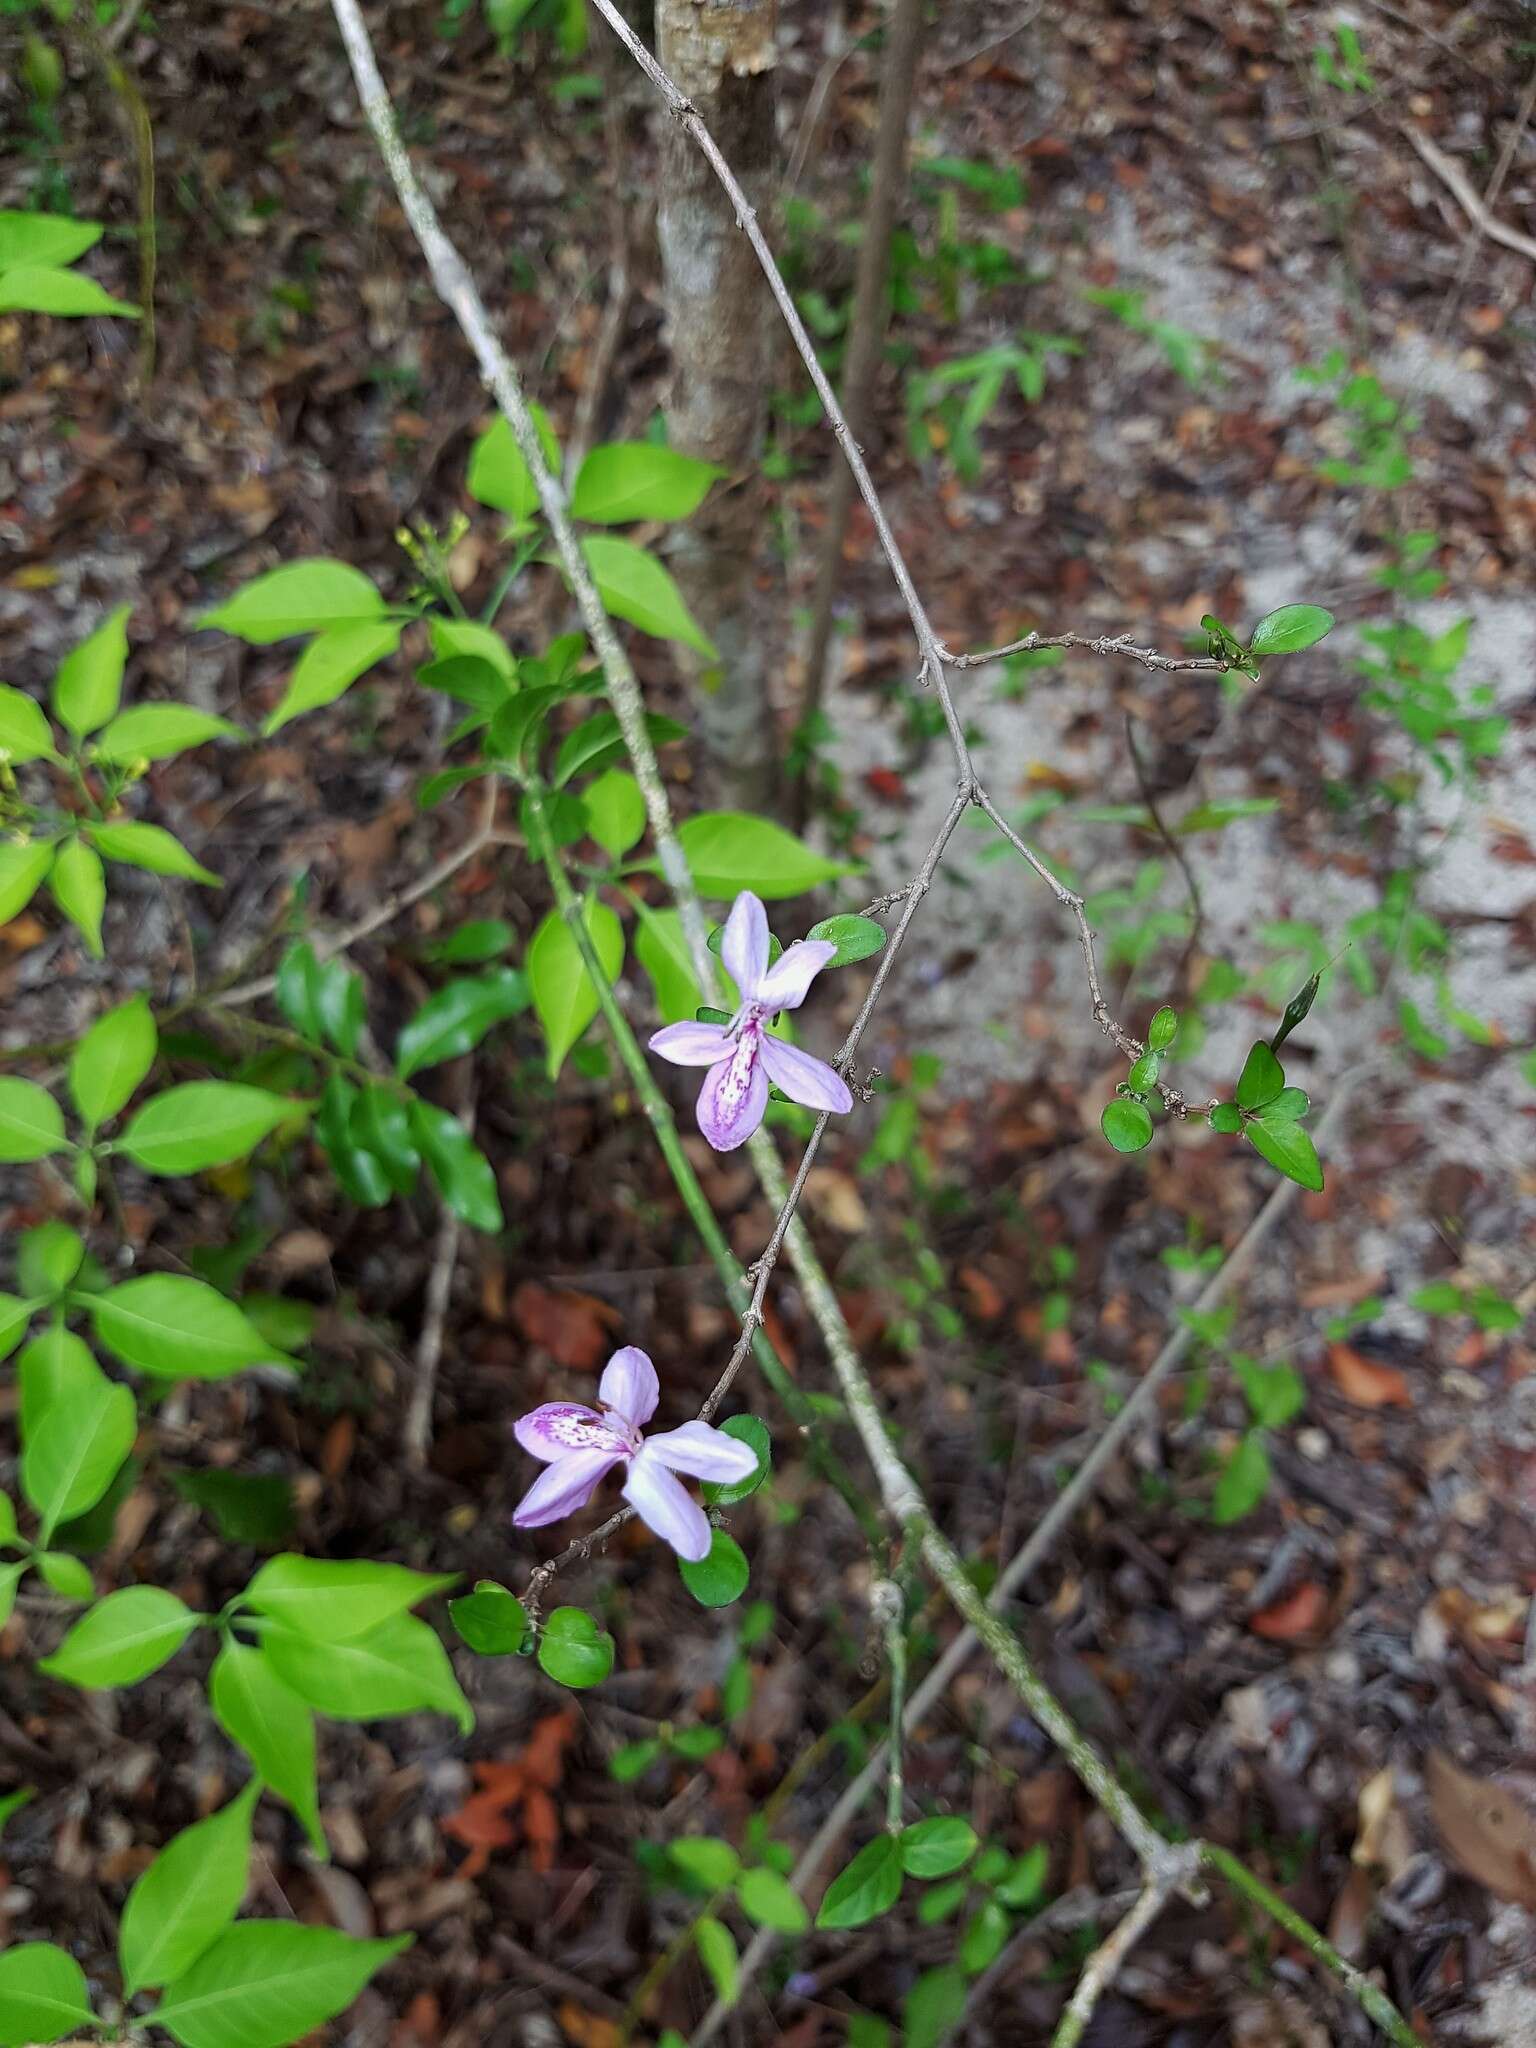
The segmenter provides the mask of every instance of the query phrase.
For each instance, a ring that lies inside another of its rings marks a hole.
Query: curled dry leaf
[[[1432,1817],[1450,1859],[1463,1871],[1503,1899],[1536,1910],[1536,1813],[1506,1787],[1461,1771],[1444,1752],[1435,1751],[1427,1759],[1425,1771]]]
[[[1395,1774],[1389,1765],[1371,1777],[1361,1789],[1357,1803],[1357,1836],[1352,1851],[1352,1862],[1363,1871],[1377,1871],[1388,1886],[1397,1882],[1414,1855],[1413,1840],[1405,1817],[1395,1799]]]
[[[1328,1594],[1320,1584],[1308,1581],[1303,1583],[1281,1599],[1249,1616],[1249,1627],[1255,1633],[1269,1640],[1287,1642],[1315,1634],[1324,1619],[1328,1605]]]
[[[1412,1407],[1413,1399],[1407,1380],[1396,1368],[1366,1358],[1345,1344],[1335,1343],[1328,1346],[1328,1361],[1331,1374],[1341,1394],[1355,1406],[1372,1409],[1386,1407]]]

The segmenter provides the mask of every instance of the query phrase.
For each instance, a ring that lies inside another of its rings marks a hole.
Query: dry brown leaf
[[[1343,1343],[1335,1343],[1328,1346],[1329,1369],[1340,1392],[1354,1405],[1370,1409],[1392,1406],[1412,1407],[1413,1398],[1406,1379],[1397,1369],[1365,1358]]]
[[[1315,1582],[1305,1582],[1283,1598],[1249,1617],[1249,1627],[1255,1633],[1269,1640],[1284,1642],[1311,1635],[1318,1629],[1326,1612],[1328,1601],[1325,1589]]]
[[[859,1235],[868,1230],[870,1218],[862,1197],[851,1175],[831,1168],[816,1168],[809,1175],[806,1187],[806,1201],[830,1226],[847,1235]]]
[[[1361,1789],[1357,1802],[1357,1837],[1352,1850],[1352,1862],[1362,1870],[1377,1870],[1388,1885],[1397,1882],[1414,1854],[1411,1832],[1395,1796],[1395,1774],[1389,1765],[1371,1777]]]
[[[1434,1751],[1427,1758],[1425,1774],[1433,1820],[1451,1861],[1497,1896],[1530,1909],[1536,1908],[1536,1814],[1516,1795],[1496,1783],[1464,1772],[1443,1752]]]
[[[512,1317],[526,1339],[548,1351],[557,1363],[570,1370],[594,1371],[609,1353],[611,1332],[618,1327],[619,1317],[611,1305],[583,1292],[550,1289],[534,1281],[525,1281],[517,1287],[511,1302]]]
[[[1358,1962],[1363,1954],[1374,1894],[1372,1879],[1364,1868],[1355,1867],[1350,1870],[1332,1908],[1327,1927],[1328,1937],[1347,1961]]]
[[[558,2009],[558,2016],[561,2029],[576,2048],[617,2048],[621,2038],[619,2028],[613,2020],[590,2013],[570,1998],[562,2001]]]

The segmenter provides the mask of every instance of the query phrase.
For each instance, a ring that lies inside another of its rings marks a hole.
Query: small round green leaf
[[[1166,1005],[1154,1015],[1148,1030],[1148,1049],[1155,1052],[1164,1051],[1172,1042],[1177,1033],[1179,1020],[1177,1011]]]
[[[83,1239],[65,1224],[53,1221],[23,1233],[17,1252],[17,1276],[24,1295],[33,1299],[52,1300],[67,1288],[80,1269],[86,1249]]]
[[[749,1564],[739,1545],[724,1530],[714,1529],[709,1555],[696,1562],[679,1558],[679,1570],[685,1584],[701,1605],[714,1608],[731,1604],[745,1591],[749,1577]]]
[[[1244,1121],[1241,1111],[1233,1103],[1219,1103],[1210,1110],[1208,1117],[1210,1128],[1221,1133],[1231,1135],[1241,1133]]]
[[[732,1505],[750,1496],[764,1484],[771,1472],[771,1438],[766,1424],[754,1416],[743,1415],[727,1418],[720,1426],[723,1433],[747,1444],[758,1457],[757,1470],[742,1481],[727,1483],[703,1482],[702,1493],[707,1505],[722,1507]]]
[[[1149,1051],[1136,1060],[1132,1065],[1127,1075],[1126,1085],[1129,1090],[1138,1095],[1144,1094],[1153,1087],[1158,1078],[1161,1062],[1157,1053]]]
[[[703,1836],[681,1839],[668,1844],[668,1854],[674,1863],[701,1884],[712,1890],[719,1889],[731,1883],[740,1871],[740,1859],[734,1848],[719,1838]]]
[[[539,1637],[538,1656],[541,1667],[554,1680],[578,1690],[601,1683],[612,1669],[615,1654],[613,1639],[583,1610],[566,1605],[551,1612]]]
[[[1154,1130],[1151,1114],[1143,1104],[1117,1098],[1106,1105],[1101,1118],[1101,1131],[1113,1148],[1122,1153],[1136,1153],[1152,1142]]]
[[[907,1875],[922,1879],[948,1876],[962,1867],[975,1852],[979,1841],[974,1829],[965,1819],[955,1816],[936,1816],[907,1826],[898,1838],[903,1868]]]
[[[95,1588],[91,1573],[80,1559],[66,1552],[54,1551],[39,1554],[34,1561],[46,1584],[60,1597],[77,1602],[88,1602],[94,1597]]]
[[[520,1601],[496,1582],[483,1580],[478,1582],[471,1593],[448,1603],[449,1618],[460,1639],[478,1655],[513,1655],[521,1648],[527,1633],[527,1615]]]
[[[788,1935],[801,1933],[810,1926],[810,1916],[805,1904],[784,1877],[765,1867],[757,1867],[743,1872],[736,1884],[737,1897],[745,1914],[757,1924]]]
[[[839,968],[873,956],[883,948],[887,937],[884,927],[870,917],[854,914],[843,914],[827,918],[814,925],[806,935],[808,941],[820,941],[833,943],[837,950],[828,963],[828,968]]]

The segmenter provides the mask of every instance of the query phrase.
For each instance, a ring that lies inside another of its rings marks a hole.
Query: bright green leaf
[[[87,1249],[80,1235],[62,1222],[51,1221],[22,1234],[17,1254],[18,1282],[26,1296],[41,1300],[50,1300],[62,1293],[79,1271]]]
[[[177,1085],[151,1098],[134,1115],[115,1146],[146,1171],[158,1175],[185,1175],[245,1158],[280,1125],[303,1113],[305,1106],[268,1090],[235,1083],[200,1081]]]
[[[116,713],[128,649],[125,626],[132,607],[125,605],[112,612],[97,630],[63,659],[52,685],[52,706],[55,716],[77,741],[103,726]]]
[[[577,519],[608,525],[639,521],[673,521],[691,517],[722,470],[664,447],[643,443],[602,444],[589,451],[575,480],[569,512]]]
[[[99,959],[103,956],[101,929],[106,894],[104,870],[100,856],[79,839],[71,835],[59,847],[49,878],[51,891],[60,910],[79,930],[92,957]]]
[[[589,835],[616,860],[628,852],[642,837],[646,826],[646,813],[643,795],[633,775],[623,769],[611,768],[596,778],[582,793]]]
[[[77,1557],[62,1551],[38,1553],[33,1560],[36,1567],[51,1590],[63,1598],[78,1602],[88,1602],[94,1597],[95,1587],[91,1572]]]
[[[1324,1185],[1323,1173],[1312,1138],[1296,1122],[1285,1120],[1272,1125],[1260,1117],[1246,1123],[1244,1134],[1257,1151],[1283,1175],[1307,1189],[1320,1192]]]
[[[39,1669],[82,1688],[100,1689],[134,1684],[157,1669],[171,1657],[197,1625],[198,1617],[168,1590],[153,1586],[135,1586],[108,1595],[71,1627],[54,1655],[39,1661]]]
[[[885,946],[887,935],[885,929],[872,918],[853,914],[841,914],[823,920],[814,925],[806,935],[809,941],[831,942],[837,950],[827,964],[828,968],[838,968],[864,960],[879,952]]]
[[[534,1003],[548,1047],[547,1069],[551,1080],[557,1077],[565,1059],[598,1012],[599,998],[566,918],[556,909],[548,913],[535,932],[528,949],[526,965]],[[621,970],[624,953],[624,933],[616,913],[595,898],[587,900],[583,912],[585,926],[607,980],[612,984]]]
[[[0,270],[22,265],[68,266],[98,242],[104,231],[102,223],[49,213],[0,209]]]
[[[261,1787],[255,1779],[218,1812],[174,1836],[132,1885],[119,1923],[118,1942],[125,1995],[166,1984],[186,1972],[234,1919],[245,1893],[249,1877],[252,1813]]]
[[[38,1301],[0,1292],[0,1359],[7,1357],[20,1341],[36,1312],[43,1304]]]
[[[297,1031],[317,1045],[327,1040],[348,1058],[356,1057],[366,1016],[366,995],[362,978],[339,958],[320,960],[310,942],[302,942],[289,948],[279,965],[275,995],[279,1008]]]
[[[700,1561],[678,1559],[679,1570],[685,1584],[702,1606],[714,1608],[731,1604],[745,1591],[749,1577],[749,1564],[740,1547],[726,1531],[717,1528],[713,1530],[710,1552]]]
[[[1284,606],[1264,616],[1255,627],[1249,643],[1249,653],[1259,657],[1308,648],[1323,639],[1335,625],[1334,615],[1321,607],[1304,603]]]
[[[301,714],[330,704],[340,697],[361,675],[397,650],[402,629],[398,623],[386,619],[336,626],[316,636],[300,656],[281,700],[263,723],[263,734],[271,735]]]
[[[615,1651],[612,1635],[599,1629],[593,1618],[581,1609],[567,1606],[555,1609],[546,1620],[538,1640],[538,1660],[544,1672],[559,1683],[579,1690],[601,1683],[612,1669]]]
[[[1241,1519],[1254,1509],[1264,1497],[1270,1482],[1270,1464],[1261,1434],[1252,1432],[1243,1437],[1224,1465],[1217,1482],[1212,1505],[1212,1518],[1217,1524],[1226,1525]]]
[[[1283,1069],[1269,1046],[1264,1041],[1257,1041],[1251,1048],[1239,1078],[1235,1096],[1237,1106],[1243,1111],[1254,1111],[1273,1101],[1285,1086]]]
[[[37,759],[55,758],[52,729],[42,708],[24,691],[0,683],[0,764],[17,765]]]
[[[21,1487],[39,1515],[45,1544],[59,1523],[84,1513],[103,1495],[131,1449],[137,1432],[137,1416],[131,1390],[107,1381],[98,1371],[95,1378],[70,1391],[75,1398],[50,1402],[27,1438],[20,1464]]]
[[[158,875],[189,879],[214,887],[222,886],[220,878],[201,865],[173,835],[159,826],[137,822],[87,825],[85,835],[98,852],[108,859],[130,865]]]
[[[322,1642],[274,1624],[263,1635],[263,1650],[277,1676],[312,1707],[335,1720],[368,1721],[433,1709],[451,1716],[466,1735],[475,1721],[439,1637],[428,1624],[403,1612],[359,1639]]]
[[[38,1941],[19,1944],[0,1954],[0,2048],[37,2048],[94,2025],[85,1975],[72,1957],[54,1944]]]
[[[53,843],[31,842],[27,843],[0,843],[0,925],[9,924],[30,901],[52,866],[55,856]]]
[[[346,563],[326,558],[314,558],[282,566],[253,580],[202,619],[201,626],[229,632],[251,644],[265,645],[304,633],[323,633],[333,628],[378,620],[384,609],[381,596],[366,576]]]
[[[984,1900],[963,1931],[958,1950],[958,1958],[961,1968],[969,1975],[976,1975],[989,1966],[1001,1951],[1010,1930],[1008,1911],[995,1899],[989,1898]]]
[[[702,1000],[679,913],[674,909],[653,909],[636,899],[635,957],[651,982],[662,1023],[693,1020]]]
[[[513,438],[506,419],[498,417],[473,445],[467,477],[467,489],[476,500],[508,514],[516,528],[524,525],[538,508],[538,498],[529,467]],[[530,409],[547,467],[558,476],[561,457],[558,442],[544,408],[532,403]]]
[[[208,1284],[186,1275],[143,1275],[121,1283],[92,1298],[89,1305],[96,1338],[131,1368],[169,1379],[219,1379],[249,1365],[282,1360],[242,1311]]]
[[[903,2007],[903,2048],[936,2048],[952,2033],[964,2014],[966,2002],[966,1980],[961,1970],[953,1965],[945,1965],[927,1970],[917,1979],[908,1993]]]
[[[172,758],[216,738],[244,739],[242,729],[226,720],[177,702],[139,705],[117,715],[97,736],[90,751],[95,759],[103,762],[128,764]]]
[[[314,1716],[308,1705],[281,1680],[261,1651],[230,1640],[220,1650],[209,1679],[210,1703],[215,1720],[227,1736],[248,1755],[258,1775],[298,1816],[317,1855],[323,1860],[328,1851],[320,1821],[316,1789],[316,1750]]]
[[[360,1940],[333,1929],[283,1920],[251,1920],[229,1927],[166,1992],[154,2012],[154,2024],[170,2033],[182,2048],[285,2048],[349,2007],[377,1970],[411,1943],[409,1934],[386,1940]]]
[[[65,1403],[77,1414],[99,1403],[102,1394],[111,1387],[86,1345],[60,1322],[54,1322],[27,1346],[17,1361],[20,1426],[25,1439],[35,1434],[48,1410],[57,1403]]]
[[[748,1445],[758,1458],[757,1469],[744,1480],[726,1483],[704,1482],[701,1489],[706,1506],[719,1507],[731,1506],[755,1493],[770,1477],[772,1460],[771,1439],[767,1426],[756,1416],[738,1415],[728,1418],[719,1426],[723,1433]]]
[[[739,1990],[739,1960],[735,1941],[728,1927],[714,1916],[704,1914],[694,1924],[694,1936],[700,1957],[722,2003],[727,2006],[735,2005]]]
[[[1050,1852],[1045,1842],[1037,1842],[1021,1855],[993,1887],[995,1895],[1004,1905],[1014,1910],[1027,1910],[1035,1906],[1043,1895],[1049,1870]]]
[[[603,710],[591,716],[565,736],[558,751],[552,776],[553,787],[561,788],[579,773],[605,767],[625,754],[626,744],[617,714]],[[687,727],[659,714],[645,714],[644,725],[653,746],[660,746],[687,736]]]
[[[76,1043],[69,1062],[69,1088],[75,1107],[87,1127],[91,1129],[119,1114],[148,1073],[157,1052],[158,1032],[149,1004],[143,996],[136,996],[100,1017]]]
[[[655,637],[684,643],[712,661],[718,653],[694,620],[674,579],[660,561],[628,540],[608,535],[584,536],[580,545],[606,611]]]
[[[91,277],[66,269],[27,263],[0,271],[0,313],[20,311],[67,317],[106,315],[138,318],[139,308],[113,297]]]
[[[241,1604],[273,1618],[285,1629],[331,1643],[349,1642],[369,1633],[455,1581],[456,1574],[426,1575],[389,1562],[324,1560],[286,1553],[264,1563],[241,1595]]]
[[[1244,1127],[1244,1118],[1235,1104],[1228,1103],[1224,1104],[1218,1103],[1209,1111],[1208,1122],[1213,1130],[1229,1135],[1238,1134]]]
[[[741,1868],[740,1857],[732,1846],[720,1838],[707,1836],[692,1836],[675,1840],[668,1845],[668,1855],[675,1864],[708,1890],[721,1890],[734,1881]]]
[[[712,898],[733,898],[740,890],[749,889],[768,901],[800,895],[854,869],[854,864],[835,861],[823,856],[776,823],[741,812],[707,812],[685,821],[677,833],[700,892]]]
[[[1145,1105],[1118,1097],[1107,1104],[1101,1116],[1101,1131],[1114,1150],[1127,1154],[1138,1152],[1151,1143],[1154,1133],[1152,1118]]]
[[[63,1116],[56,1101],[45,1089],[18,1077],[0,1077],[0,1163],[21,1163],[34,1161],[66,1149]]]
[[[757,1867],[744,1872],[737,1881],[736,1892],[743,1911],[757,1924],[788,1935],[804,1932],[810,1925],[810,1916],[805,1904],[784,1877],[765,1867]]]
[[[978,1846],[978,1838],[971,1824],[958,1816],[937,1816],[914,1823],[903,1830],[898,1838],[903,1869],[908,1876],[927,1880],[950,1875],[969,1861]]]

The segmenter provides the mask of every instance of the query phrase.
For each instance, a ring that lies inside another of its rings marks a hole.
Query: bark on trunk
[[[694,662],[700,734],[732,801],[758,807],[771,799],[777,779],[777,745],[768,686],[770,635],[753,587],[766,506],[759,463],[767,399],[769,308],[766,288],[752,251],[707,163],[680,127],[671,123],[662,143],[658,233],[675,373],[666,413],[671,446],[727,471],[667,559],[696,618],[719,652],[718,666]],[[776,0],[656,0],[657,56],[712,132],[755,208],[768,196],[775,156],[774,83]]]

